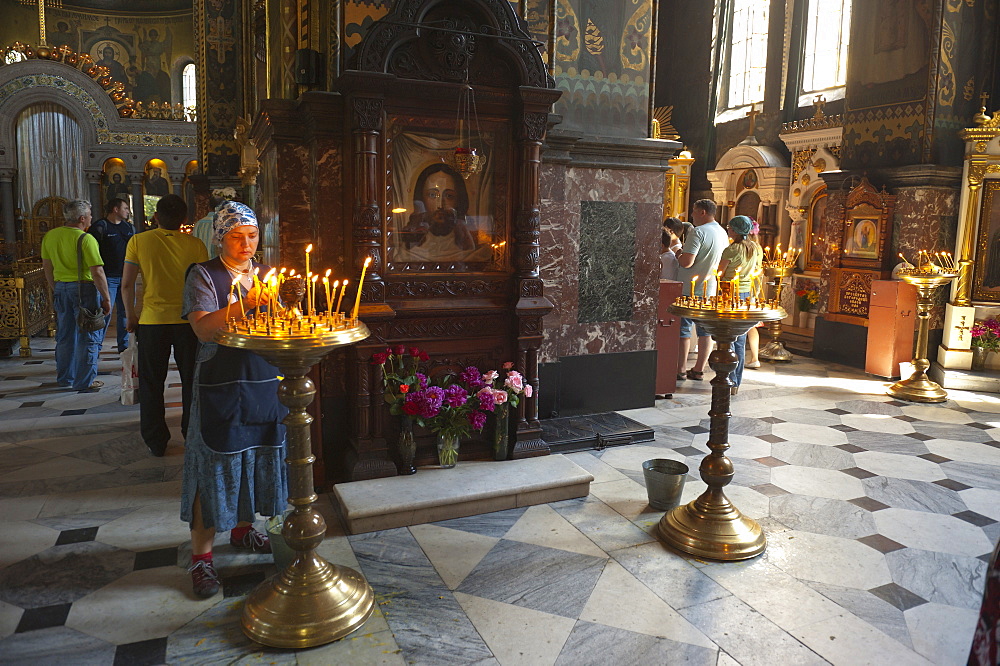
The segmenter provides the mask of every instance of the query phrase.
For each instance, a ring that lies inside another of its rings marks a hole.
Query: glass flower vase
[[[398,472],[401,475],[411,475],[416,473],[416,469],[413,463],[416,451],[416,447],[413,430],[413,423],[411,418],[403,416],[400,421],[400,430],[398,444],[398,452],[400,462]]]
[[[509,422],[509,406],[506,404],[496,406],[494,413],[494,426],[492,432],[492,444],[494,460],[499,461],[507,460],[508,454]]]
[[[986,348],[973,346],[972,349],[972,358],[971,371],[980,372],[984,371],[987,358],[989,352]]]
[[[457,435],[437,433],[437,446],[439,463],[442,468],[452,468],[456,466],[458,460],[459,438]]]

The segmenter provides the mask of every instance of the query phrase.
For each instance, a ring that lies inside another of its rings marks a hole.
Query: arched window
[[[732,9],[728,61],[728,91],[725,107],[732,109],[763,102],[767,53],[769,0],[736,0],[731,5]]]
[[[196,72],[194,63],[190,63],[185,65],[182,71],[182,103],[185,109],[196,107],[197,103],[196,82]]]
[[[803,57],[802,93],[806,100],[814,93],[844,86],[846,82],[847,59],[850,29],[851,0],[809,0],[807,7],[805,46]]]

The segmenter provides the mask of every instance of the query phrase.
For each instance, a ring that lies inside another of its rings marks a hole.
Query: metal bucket
[[[284,539],[281,533],[284,521],[291,512],[287,511],[282,514],[268,518],[265,524],[265,528],[270,540],[274,562],[279,571],[283,570],[289,566],[294,560],[296,553]]]
[[[646,461],[642,464],[649,505],[653,510],[668,511],[679,505],[685,482],[685,478],[690,470],[686,464],[670,459],[654,459]]]

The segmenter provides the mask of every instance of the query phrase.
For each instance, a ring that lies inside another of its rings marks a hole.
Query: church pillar
[[[132,199],[132,211],[134,218],[134,225],[137,232],[145,231],[148,227],[145,215],[141,176],[136,176],[132,177],[126,177],[130,179]]]
[[[101,175],[99,171],[95,172],[87,171],[86,176],[88,183],[89,198],[92,206],[92,210],[94,219],[102,217],[104,212],[101,198],[100,185]]]
[[[237,0],[195,0],[194,7],[195,38],[198,73],[198,128],[199,162],[205,175],[212,179],[212,186],[233,185],[240,167],[240,157],[235,137],[236,122],[243,115],[242,66],[244,50],[241,37],[242,3]]]
[[[2,170],[0,176],[0,214],[2,214],[4,243],[13,243],[17,241],[16,232],[16,228],[13,186],[13,182],[16,172],[13,170]]]
[[[517,317],[518,323],[518,351],[517,366],[533,389],[532,397],[523,399],[519,406],[515,445],[511,456],[516,459],[550,453],[549,445],[542,439],[538,415],[538,351],[542,342],[542,317],[553,309],[551,302],[544,297],[542,281],[539,277],[540,247],[540,182],[541,148],[547,121],[547,113],[534,113],[524,112],[520,130],[521,169],[519,190],[524,198],[515,218],[513,254],[518,287]]]

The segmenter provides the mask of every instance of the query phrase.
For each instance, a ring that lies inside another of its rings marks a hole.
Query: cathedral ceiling
[[[67,9],[79,9],[103,12],[123,12],[131,14],[154,13],[159,15],[176,12],[191,11],[193,7],[193,0],[64,0],[62,6]]]

